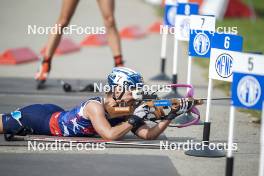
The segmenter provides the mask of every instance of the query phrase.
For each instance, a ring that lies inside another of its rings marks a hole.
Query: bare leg
[[[0,134],[4,133],[3,132],[3,127],[2,118],[2,114],[0,114]]]
[[[119,34],[117,29],[114,15],[115,1],[113,0],[97,0],[99,7],[101,11],[106,29],[108,41],[110,47],[112,51],[114,57],[117,56],[121,56],[122,52],[121,51],[121,44]],[[122,58],[121,59],[122,61]]]
[[[46,49],[44,55],[44,59],[40,69],[36,76],[36,80],[42,81],[42,83],[44,83],[50,70],[51,65],[51,61],[55,51],[57,47],[60,42],[61,36],[62,36],[62,32],[58,30],[62,29],[61,30],[69,24],[70,20],[74,13],[76,8],[79,1],[80,0],[63,0],[61,11],[60,15],[56,23],[58,25],[56,26],[61,26],[61,28],[58,28],[56,33],[54,34],[50,34],[46,47]]]
[[[76,8],[79,1],[80,0],[63,0],[61,12],[59,18],[56,23],[57,25],[61,25],[62,28],[66,27],[69,23],[74,13]],[[49,38],[44,56],[48,58],[52,58],[57,47],[60,41],[62,34],[59,34],[58,30],[56,34],[51,34]]]

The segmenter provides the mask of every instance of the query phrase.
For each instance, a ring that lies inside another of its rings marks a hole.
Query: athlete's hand
[[[178,105],[177,109],[171,110],[171,112],[167,115],[166,119],[171,120],[175,119],[176,117],[181,115],[185,113],[190,111],[194,104],[194,100],[193,100],[189,98],[180,98],[179,101],[179,107]]]
[[[177,115],[181,115],[182,114],[190,111],[194,104],[194,100],[189,98],[182,98],[178,101],[180,101],[180,105],[176,113]]]
[[[138,106],[134,111],[133,115],[135,115],[141,118],[145,118],[151,113],[152,113],[151,109],[145,104],[141,104],[143,105]]]

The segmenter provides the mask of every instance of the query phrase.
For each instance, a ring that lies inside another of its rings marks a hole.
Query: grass
[[[257,15],[257,16],[262,17],[264,17],[264,5],[263,0],[243,0],[244,2],[254,7],[255,11]]]

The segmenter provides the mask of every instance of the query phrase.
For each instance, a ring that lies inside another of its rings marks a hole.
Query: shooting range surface
[[[31,176],[36,175],[48,175],[53,176],[58,175],[74,175],[78,176],[87,175],[107,175],[111,176],[122,175],[135,176],[146,175],[159,176],[164,174],[164,170],[166,170],[166,175],[171,176],[179,176],[173,165],[168,157],[164,156],[148,156],[122,155],[109,155],[91,154],[87,155],[79,154],[68,154],[70,155],[58,154],[55,155],[51,154],[1,154],[1,160],[0,165],[1,173],[6,176],[11,175],[15,176],[22,175],[27,175]],[[12,167],[9,167],[10,163],[12,163]]]

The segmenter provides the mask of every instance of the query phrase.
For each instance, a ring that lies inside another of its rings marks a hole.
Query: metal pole
[[[162,36],[161,51],[161,73],[165,73],[165,69],[166,57],[167,41],[168,31],[168,26],[166,25],[162,32]]]
[[[234,131],[235,115],[235,107],[233,106],[231,106],[230,112],[229,127],[228,144],[227,154],[226,163],[226,176],[232,176],[233,174],[233,166],[234,160],[232,148],[233,144]]]
[[[177,84],[177,75],[178,59],[178,41],[176,37],[176,35],[174,35],[174,48],[173,63],[173,75],[172,82],[173,84]]]
[[[192,63],[192,56],[188,56],[188,67],[187,80],[187,84],[191,84],[191,77]]]
[[[261,124],[260,139],[260,155],[259,170],[259,176],[264,176],[264,100],[263,102],[262,111]]]
[[[209,122],[210,118],[210,114],[211,102],[211,97],[212,91],[213,81],[210,77],[209,79],[208,88],[207,99],[206,114],[206,118],[205,122]]]
[[[160,73],[157,75],[151,78],[151,80],[159,81],[160,80],[169,81],[170,79],[165,73],[166,60],[168,59],[166,59],[167,55],[166,57],[167,45],[167,40],[169,33],[169,26],[167,25],[160,27],[160,31],[162,36],[161,43],[161,54],[160,52],[161,66],[160,64],[161,73]]]

